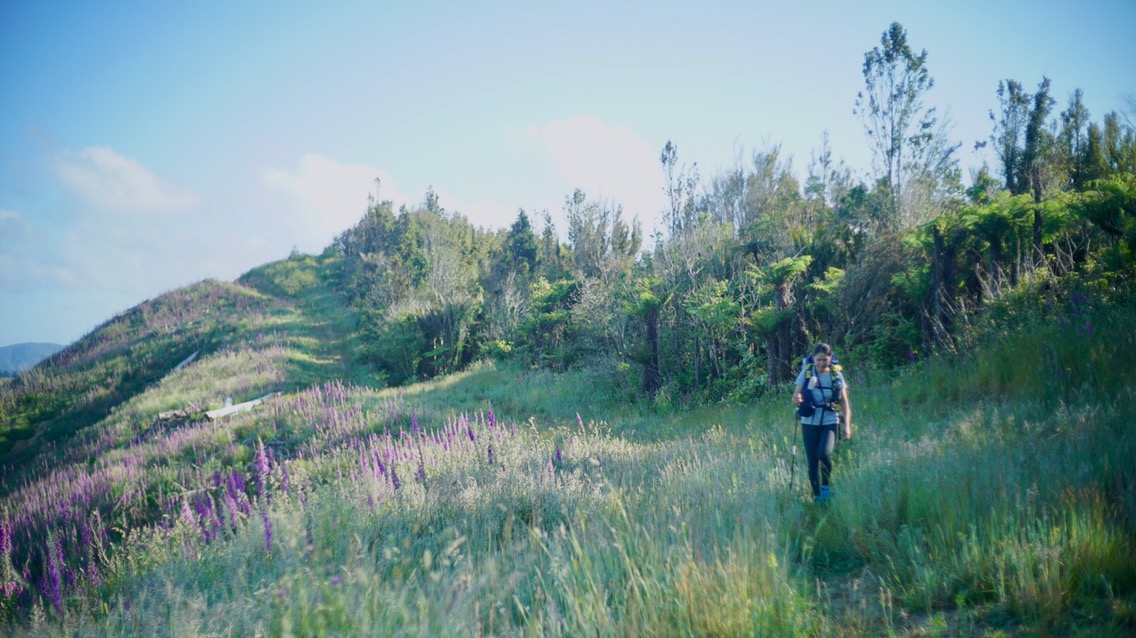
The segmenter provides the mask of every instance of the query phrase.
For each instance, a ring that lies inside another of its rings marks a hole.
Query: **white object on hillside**
[[[214,410],[208,411],[205,413],[208,418],[212,420],[250,409],[268,399],[281,394],[280,392],[273,392],[254,400],[242,403],[230,405]]]
[[[195,351],[184,360],[175,367],[171,372],[172,373],[179,371],[190,363],[195,360],[199,353],[199,351]]]

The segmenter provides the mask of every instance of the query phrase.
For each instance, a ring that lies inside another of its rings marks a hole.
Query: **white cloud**
[[[648,233],[656,222],[665,203],[663,179],[657,153],[648,142],[636,136],[632,130],[624,126],[610,126],[595,116],[584,114],[564,120],[556,120],[539,127],[530,127],[529,134],[536,139],[547,149],[558,169],[571,185],[582,189],[591,197],[601,196],[622,204],[628,216],[638,215]]]
[[[25,218],[19,212],[7,209],[0,209],[0,244],[22,244],[27,230],[27,223]]]
[[[385,171],[364,165],[343,164],[318,154],[306,154],[293,169],[264,168],[260,175],[261,183],[271,190],[293,197],[294,204],[290,221],[306,240],[300,248],[307,251],[318,251],[328,244],[339,233],[354,225],[364,214],[369,195],[375,194],[375,178],[380,180],[378,199],[394,201],[396,207],[409,201]]]
[[[30,290],[40,288],[53,288],[74,289],[78,287],[79,279],[74,271],[63,267],[46,266],[27,256],[19,256],[8,254],[0,254],[0,290],[7,291],[15,291]]]
[[[517,209],[492,202],[463,200],[443,190],[436,189],[439,205],[447,211],[459,212],[469,219],[472,224],[493,229],[509,227],[516,219]]]
[[[103,210],[115,212],[164,212],[180,210],[196,203],[196,196],[188,189],[155,175],[138,161],[122,156],[109,147],[88,147],[78,151],[65,151],[56,159],[55,168],[60,178],[72,191],[86,202]]]

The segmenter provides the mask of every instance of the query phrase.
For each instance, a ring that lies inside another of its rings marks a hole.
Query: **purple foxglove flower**
[[[264,447],[263,442],[258,439],[258,445],[255,458],[256,466],[257,493],[259,498],[264,498],[265,494],[266,481],[269,471],[269,462]]]
[[[49,534],[47,544],[47,578],[43,585],[44,594],[49,598],[58,613],[62,613],[63,609],[61,582],[63,562],[61,542],[54,534]]]
[[[6,521],[0,524],[0,556],[10,556],[13,548],[12,531],[12,527],[10,523]]]
[[[185,525],[194,526],[196,521],[188,501],[188,498],[183,498],[180,516]]]
[[[266,546],[266,551],[271,551],[272,541],[272,527],[266,510],[262,509],[261,512],[264,529]]]

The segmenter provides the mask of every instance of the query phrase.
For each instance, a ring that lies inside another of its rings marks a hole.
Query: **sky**
[[[659,154],[669,139],[677,145],[679,164],[697,164],[704,179],[777,144],[801,177],[826,131],[835,156],[863,177],[871,173],[871,158],[862,123],[851,109],[863,84],[862,61],[892,21],[901,22],[914,49],[926,49],[935,86],[926,100],[949,118],[967,171],[989,160],[973,143],[989,137],[998,81],[1013,77],[1032,89],[1046,76],[1062,110],[1074,88],[1081,88],[1094,121],[1124,106],[1124,96],[1136,94],[1135,2],[1131,0],[902,2],[897,1],[569,2],[167,2],[3,0],[0,4],[0,345],[29,341],[71,343],[120,311],[167,291],[210,277],[226,280],[296,250],[316,254],[364,214],[369,196],[414,207],[432,186],[442,206],[488,228],[508,227],[523,207],[535,220],[547,209],[563,231],[562,201],[574,188],[621,205],[651,233],[665,204]]]

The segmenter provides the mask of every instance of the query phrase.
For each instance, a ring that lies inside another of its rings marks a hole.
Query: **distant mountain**
[[[33,366],[42,360],[61,350],[64,346],[52,343],[21,343],[12,345],[0,347],[0,376],[9,376]]]

